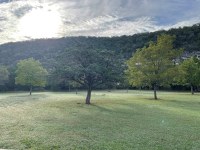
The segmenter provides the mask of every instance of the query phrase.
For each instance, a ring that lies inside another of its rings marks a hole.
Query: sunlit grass
[[[89,106],[84,104],[85,92],[81,92],[77,95],[74,93],[53,93],[49,92],[41,93],[35,93],[31,96],[28,96],[28,93],[10,93],[0,94],[0,148],[15,149],[86,149],[111,149],[115,150],[128,149],[150,149],[154,150],[159,149],[200,149],[200,95],[198,94],[193,96],[188,93],[159,92],[158,95],[160,99],[156,101],[152,99],[154,93],[147,91],[129,91],[129,94],[125,91],[99,91],[93,92],[92,99],[92,105]]]

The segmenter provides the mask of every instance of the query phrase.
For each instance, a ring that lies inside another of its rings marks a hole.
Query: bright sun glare
[[[48,38],[53,37],[57,35],[61,26],[61,18],[58,12],[53,10],[49,10],[44,8],[38,8],[33,10],[24,16],[20,21],[18,26],[19,32],[20,35],[23,36],[31,38]]]

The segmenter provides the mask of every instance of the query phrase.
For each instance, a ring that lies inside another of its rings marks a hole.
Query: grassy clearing
[[[148,149],[152,150],[169,149],[185,149],[192,150],[200,149],[200,95],[193,96],[188,93],[180,93],[158,92],[160,100],[156,101],[151,99],[153,95],[152,92],[140,91],[131,91],[127,93],[124,91],[114,91],[110,92],[102,91],[100,92],[93,92],[92,99],[92,106],[84,105],[85,93],[79,93],[77,96],[73,93],[35,93],[31,96],[28,96],[28,93],[14,93],[0,94],[0,148],[15,149],[79,149],[83,150],[92,149],[102,150],[141,149],[141,150]]]

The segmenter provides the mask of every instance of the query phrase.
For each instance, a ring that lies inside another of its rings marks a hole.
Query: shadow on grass
[[[195,108],[199,108],[200,106],[200,102],[198,101],[186,101],[172,100],[168,100],[162,99],[164,100],[160,101],[166,104],[169,104],[173,106],[186,107],[190,107],[188,108],[192,107],[194,109]]]
[[[12,97],[16,98],[19,97],[27,97],[25,98],[30,97],[38,97],[43,98],[48,97],[44,94],[34,94],[30,95],[28,94],[24,94],[22,95],[18,95],[10,96],[7,98]]]
[[[112,110],[104,107],[102,106],[100,106],[96,104],[90,104],[90,106],[92,106],[96,108],[101,111],[112,112],[116,112]]]
[[[101,112],[105,112],[109,114],[117,114],[118,116],[129,117],[133,115],[133,114],[139,116],[137,115],[142,115],[142,113],[139,113],[138,110],[137,111],[138,107],[139,109],[143,109],[145,107],[138,105],[123,104],[115,105],[117,104],[113,105],[116,107],[112,108],[105,108],[104,106],[100,106],[95,104],[90,105],[96,108]],[[136,110],[136,106],[137,108]]]
[[[153,101],[157,102],[155,101],[160,101],[164,99],[158,98],[159,99],[149,98],[144,98],[144,100],[149,100]]]
[[[31,95],[31,96],[27,94],[27,95],[25,94],[23,95],[9,96],[5,98],[1,99],[0,100],[0,107],[4,107],[16,105],[21,104],[28,102],[34,102],[42,100],[47,98],[48,96],[44,94],[39,94]]]

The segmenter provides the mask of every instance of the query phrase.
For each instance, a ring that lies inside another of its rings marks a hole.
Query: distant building
[[[200,51],[198,51],[195,53],[195,57],[200,60]]]
[[[191,53],[187,52],[184,52],[184,53],[181,57],[182,60],[184,60],[188,59],[192,57],[195,57],[200,60],[200,51],[195,51]]]

